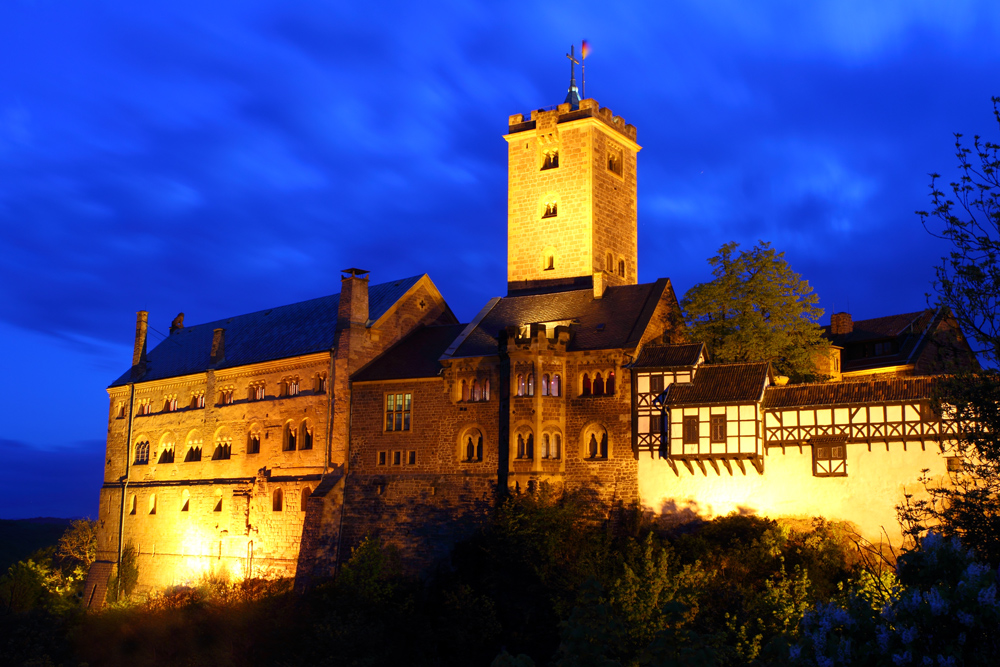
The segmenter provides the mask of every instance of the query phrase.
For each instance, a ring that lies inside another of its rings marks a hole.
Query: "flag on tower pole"
[[[586,99],[585,90],[585,59],[589,53],[590,48],[588,40],[583,40],[581,47],[581,97]]]

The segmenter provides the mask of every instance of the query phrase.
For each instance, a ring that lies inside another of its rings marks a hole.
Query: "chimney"
[[[601,299],[606,288],[605,279],[605,275],[603,271],[598,271],[593,273],[593,293],[595,299]]]
[[[182,312],[175,317],[170,326],[169,332],[171,335],[184,327],[183,321],[184,319],[184,313]]]
[[[148,318],[148,311],[138,311],[137,315],[135,339],[132,364],[134,371],[134,375],[139,376],[145,373],[146,367],[147,338]]]
[[[355,268],[342,270],[346,275],[342,276],[342,286],[338,309],[338,327],[346,327],[352,325],[366,326],[369,318],[368,271]]]
[[[211,364],[217,364],[225,358],[225,329],[221,328],[218,328],[213,330],[213,336],[210,359]]]
[[[831,317],[831,335],[839,335],[848,334],[853,332],[853,323],[851,315],[845,312],[840,313],[834,313]]]

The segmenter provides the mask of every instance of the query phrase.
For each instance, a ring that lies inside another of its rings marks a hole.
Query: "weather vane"
[[[581,59],[577,60],[575,54],[575,45],[571,45],[570,53],[565,55],[571,62],[571,78],[569,90],[565,101],[572,104],[576,109],[579,104],[580,97],[585,97],[585,67],[584,63],[586,56],[589,52],[589,45],[587,41],[583,40],[581,48]],[[575,64],[581,64],[581,74],[583,86],[582,91],[578,91],[575,80]]]

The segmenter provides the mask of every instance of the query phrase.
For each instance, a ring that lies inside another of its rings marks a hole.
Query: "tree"
[[[824,312],[816,306],[818,299],[807,282],[790,269],[783,255],[762,241],[749,251],[738,251],[739,245],[734,242],[722,246],[717,255],[708,260],[715,278],[711,282],[697,284],[686,293],[681,303],[693,338],[705,342],[714,363],[770,361],[779,373],[790,376],[795,382],[819,378],[818,359],[830,349],[816,321]]]
[[[975,135],[971,149],[962,143],[962,133],[955,133],[956,156],[960,175],[958,180],[950,183],[949,188],[954,199],[949,199],[938,187],[940,175],[932,172],[930,187],[933,210],[917,212],[927,232],[951,243],[952,248],[936,268],[934,287],[940,303],[949,307],[964,331],[971,336],[981,354],[994,365],[1000,362],[1000,246],[1000,145]],[[1000,97],[993,97],[994,117],[1000,126]]]

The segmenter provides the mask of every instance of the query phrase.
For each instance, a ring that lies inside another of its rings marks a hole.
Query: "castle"
[[[291,576],[302,582],[331,573],[367,533],[399,546],[405,561],[416,568],[435,562],[478,525],[502,491],[531,492],[541,484],[593,492],[595,502],[637,504],[659,515],[704,517],[736,511],[779,516],[820,516],[852,522],[870,537],[895,528],[895,507],[905,491],[915,491],[921,469],[946,476],[948,463],[937,444],[956,430],[929,403],[941,339],[962,340],[948,313],[931,312],[853,323],[845,313],[833,316],[829,383],[781,386],[768,364],[710,364],[703,344],[686,340],[675,293],[668,278],[638,285],[636,128],[571,88],[565,102],[554,109],[510,116],[506,136],[509,163],[507,296],[491,299],[469,324],[459,322],[428,275],[374,284],[363,269],[345,269],[339,294],[189,327],[178,317],[164,341],[147,351],[147,312],[138,313],[132,367],[111,384],[105,473],[98,519],[98,555],[85,589],[85,605],[99,608],[124,544],[137,548],[140,592],[195,581],[206,572],[225,571],[236,576]]]

